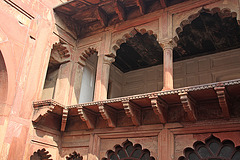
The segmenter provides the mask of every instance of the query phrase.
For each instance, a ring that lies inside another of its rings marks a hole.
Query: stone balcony
[[[239,103],[240,105],[240,79],[225,81],[187,87],[164,91],[153,92],[149,93],[116,98],[79,104],[75,105],[65,106],[53,100],[37,101],[33,103],[34,110],[33,123],[36,126],[44,126],[56,130],[64,132],[65,131],[72,131],[89,130],[105,128],[110,128],[136,126],[173,123],[177,122],[184,123],[193,123],[197,121],[201,121],[219,119],[232,119],[239,118],[240,114]]]

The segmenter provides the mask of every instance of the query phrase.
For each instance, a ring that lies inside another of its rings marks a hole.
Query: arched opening
[[[81,85],[80,93],[79,102],[80,103],[90,102],[93,101],[94,96],[95,82],[96,77],[97,61],[98,60],[97,53],[96,49],[90,48],[84,52],[87,52],[84,54],[83,55],[85,59],[85,65],[83,69],[83,71]]]
[[[116,151],[108,150],[107,152],[107,156],[106,158],[102,158],[102,160],[143,160],[141,159],[148,160],[155,160],[155,158],[151,156],[150,155],[150,151],[147,149],[142,149],[142,146],[139,144],[132,145],[134,144],[128,140],[126,140],[126,141],[122,143],[122,146],[118,145],[118,144],[114,146],[115,150]]]
[[[237,20],[237,12],[231,12],[231,10],[227,8],[221,9],[216,7],[210,10],[203,8],[197,13],[189,16],[187,20],[183,20],[180,25],[176,30],[178,37],[174,37],[177,43],[177,47],[175,49],[175,60],[177,60],[185,57],[189,57],[210,54],[222,51],[240,47],[240,27]]]
[[[60,41],[60,42],[53,44],[53,46],[52,48],[49,62],[46,76],[43,90],[42,95],[42,99],[44,100],[48,99],[52,99],[54,98],[55,88],[58,76],[59,69],[60,65],[66,63],[70,61],[70,56],[69,52],[66,47],[64,42]]]
[[[205,140],[205,143],[201,141],[196,141],[193,145],[194,148],[185,148],[184,151],[184,156],[179,157],[178,160],[239,160],[240,158],[240,147],[235,147],[235,144],[230,140],[226,140],[222,141],[218,138],[212,135],[210,137]]]
[[[66,157],[66,160],[83,160],[83,158],[80,154],[75,151],[73,153],[69,154],[70,155]]]
[[[41,149],[42,150],[38,149],[35,153],[34,151],[33,155],[31,155],[30,160],[53,160],[49,158],[51,157],[51,156],[48,151],[47,152],[45,148]]]
[[[115,46],[114,44],[113,49],[116,53],[115,61],[111,67],[110,73],[111,91],[108,97],[112,98],[129,95],[138,94],[160,90],[160,85],[158,85],[159,81],[162,81],[160,75],[154,72],[160,69],[157,69],[154,71],[153,67],[158,68],[157,65],[163,64],[163,50],[157,40],[157,36],[150,30],[148,31],[144,29],[139,30],[134,29],[129,33],[125,34],[122,39],[117,40]],[[150,83],[146,83],[150,81]]]
[[[4,104],[5,103],[7,99],[8,89],[8,76],[5,62],[1,51],[0,52],[0,93],[4,93],[0,96],[0,106]]]
[[[180,25],[176,30],[177,35],[174,39],[177,45],[174,49],[174,62],[175,68],[181,68],[181,65],[184,66],[186,71],[182,70],[182,74],[187,76],[181,77],[176,71],[174,74],[178,74],[179,80],[176,80],[174,84],[178,87],[175,88],[208,83],[214,83],[212,82],[231,80],[240,78],[239,66],[238,63],[239,63],[236,59],[240,58],[239,54],[240,42],[240,27],[236,12],[232,12],[230,9],[226,8],[221,9],[217,8],[209,9],[203,8],[195,14],[190,15],[187,19],[183,20]],[[181,84],[183,82],[186,84]]]

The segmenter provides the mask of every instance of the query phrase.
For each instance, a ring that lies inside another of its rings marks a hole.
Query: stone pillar
[[[66,63],[61,65],[59,69],[57,81],[55,89],[54,97],[54,101],[55,100],[60,103],[66,105],[78,104],[79,94],[80,96],[81,78],[82,80],[83,67],[77,63],[71,61],[71,62]]]
[[[107,99],[108,84],[109,80],[110,68],[111,64],[115,61],[115,57],[108,56],[104,56],[103,61],[102,76],[101,91],[101,100],[103,100]]]
[[[104,100],[107,99],[108,83],[109,82],[110,66],[115,60],[115,56],[111,54],[112,55],[104,55],[103,58],[99,58],[97,62],[102,64],[98,64],[97,72],[96,76],[95,89],[94,97],[94,101]]]
[[[168,41],[161,42],[160,44],[163,49],[163,90],[162,88],[163,92],[165,90],[172,90],[173,88],[173,50],[174,44],[172,40]]]

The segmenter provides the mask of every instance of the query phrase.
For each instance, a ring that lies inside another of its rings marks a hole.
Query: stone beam
[[[67,120],[68,114],[68,109],[67,108],[63,108],[62,118],[61,127],[61,131],[64,132],[66,127]]]
[[[112,108],[104,104],[99,104],[98,107],[99,107],[99,111],[104,120],[107,120],[109,128],[110,127],[116,127],[116,123],[117,117],[116,111]]]
[[[120,1],[116,0],[114,3],[114,7],[115,11],[117,14],[120,20],[124,20],[125,22],[126,18],[126,14],[124,6]]]
[[[81,120],[85,121],[87,125],[87,126],[89,129],[93,129],[95,128],[96,116],[97,115],[93,115],[95,114],[91,111],[82,107],[79,107],[78,109],[78,113],[80,116]]]
[[[141,14],[144,15],[146,12],[146,6],[143,0],[137,0],[137,5],[139,8]]]
[[[106,12],[100,7],[98,7],[98,18],[102,24],[102,25],[106,27],[107,25],[108,27],[108,16]]]
[[[190,121],[194,122],[198,121],[197,120],[195,112],[195,103],[193,99],[187,92],[182,92],[184,93],[179,93],[180,99],[183,106],[184,111],[186,112]]]
[[[126,101],[122,101],[122,102],[126,115],[131,118],[134,125],[139,126],[141,123],[141,111],[140,107],[128,100],[124,100]]]
[[[166,8],[167,6],[166,1],[164,0],[160,0],[160,4],[162,8]]]
[[[160,122],[164,124],[167,123],[167,111],[166,111],[168,107],[168,105],[162,100],[157,96],[153,96],[148,98],[151,100],[151,104],[154,112],[159,118]]]
[[[221,86],[219,87],[215,87],[214,89],[218,97],[219,104],[221,108],[223,117],[227,119],[231,118],[230,117],[229,106],[230,99],[229,101],[229,96],[224,86],[223,87]]]

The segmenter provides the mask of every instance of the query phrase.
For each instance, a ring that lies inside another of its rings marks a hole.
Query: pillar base
[[[163,89],[161,91],[173,90],[173,88],[165,87],[163,87]]]

